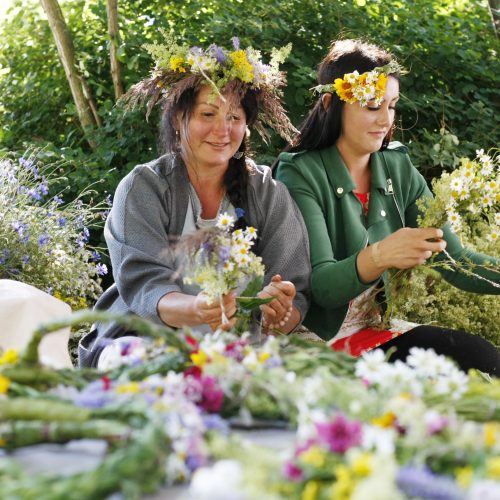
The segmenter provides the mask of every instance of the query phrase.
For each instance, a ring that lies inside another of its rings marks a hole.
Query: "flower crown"
[[[394,60],[383,66],[374,68],[373,70],[360,74],[356,71],[344,74],[343,78],[336,78],[333,84],[318,85],[312,89],[319,93],[336,93],[340,99],[351,104],[358,101],[362,107],[366,106],[370,101],[374,101],[377,106],[382,102],[386,87],[388,76],[391,74],[404,74],[404,69]]]
[[[233,50],[229,51],[212,43],[206,50],[195,46],[179,45],[171,33],[161,30],[166,42],[162,44],[155,43],[143,45],[155,61],[155,67],[150,76],[132,87],[123,98],[131,108],[143,102],[148,101],[147,118],[157,102],[177,101],[184,91],[190,88],[197,88],[204,83],[212,86],[214,93],[224,100],[223,92],[243,97],[248,89],[255,89],[259,111],[254,127],[265,141],[269,136],[263,125],[267,125],[288,141],[296,131],[287,116],[281,102],[282,93],[281,88],[286,82],[284,73],[279,70],[279,64],[283,62],[291,51],[291,43],[279,49],[273,48],[269,65],[262,62],[260,52],[250,47],[242,50],[238,37],[232,37]]]

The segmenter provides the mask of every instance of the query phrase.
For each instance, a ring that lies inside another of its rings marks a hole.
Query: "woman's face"
[[[355,156],[365,156],[370,154],[379,150],[385,137],[391,129],[394,121],[396,104],[399,98],[399,81],[395,78],[390,76],[387,81],[386,89],[383,101],[378,107],[372,102],[363,108],[358,102],[351,104],[346,103],[343,108],[342,121],[342,128],[340,136],[337,141],[337,145],[351,154]]]
[[[193,162],[197,168],[212,168],[216,167],[227,168],[229,160],[238,150],[244,138],[246,131],[246,116],[243,108],[240,103],[232,102],[228,97],[225,102],[218,96],[214,97],[213,90],[209,85],[204,85],[197,95],[195,105],[189,118],[186,130],[181,127],[180,134],[182,151],[187,163]]]

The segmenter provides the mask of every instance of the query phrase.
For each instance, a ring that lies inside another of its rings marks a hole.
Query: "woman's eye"
[[[240,115],[231,115],[230,117],[232,120],[239,121],[241,119]]]
[[[371,111],[378,111],[380,108],[381,107],[373,106],[368,106],[367,109]]]
[[[210,117],[214,116],[214,113],[212,112],[202,112],[201,114],[203,115],[201,116]]]

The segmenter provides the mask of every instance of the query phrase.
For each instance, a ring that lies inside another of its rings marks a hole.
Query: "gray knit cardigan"
[[[137,166],[120,182],[115,194],[113,206],[106,223],[104,232],[110,255],[115,283],[99,299],[95,307],[115,313],[134,314],[161,324],[156,305],[164,295],[176,291],[181,291],[181,278],[174,267],[172,244],[182,232],[189,201],[189,180],[185,166],[181,159],[172,155],[166,155],[149,163]],[[245,209],[247,222],[258,230],[259,239],[255,253],[261,256],[266,267],[265,283],[269,282],[273,275],[279,273],[284,279],[294,282],[297,292],[294,302],[303,319],[308,308],[309,282],[311,272],[307,232],[301,215],[284,185],[273,179],[269,167],[255,165],[254,172],[250,175],[247,194],[248,205]],[[127,333],[115,324],[96,324],[94,329],[81,340],[79,347],[79,361],[81,366],[96,366],[100,354],[106,343]]]

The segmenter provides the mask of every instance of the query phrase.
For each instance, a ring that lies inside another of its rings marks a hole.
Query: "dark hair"
[[[319,66],[317,79],[319,84],[332,84],[336,78],[342,78],[346,74],[356,70],[361,74],[387,64],[394,58],[391,54],[372,44],[357,39],[347,39],[333,42],[328,53]],[[311,150],[321,149],[334,145],[341,133],[341,122],[344,103],[334,92],[329,107],[325,112],[321,95],[300,128],[299,134],[292,144],[285,149],[288,151]],[[384,139],[381,149],[386,149],[392,135],[392,129]]]
[[[174,117],[180,116],[181,126],[186,127],[196,103],[196,97],[202,86],[190,87],[180,94],[179,99],[167,101],[162,113],[160,130],[159,149],[163,154],[167,153],[180,154],[180,143]],[[246,153],[249,149],[249,142],[246,135],[238,150],[242,154],[240,158],[230,158],[229,165],[224,177],[224,182],[229,199],[234,207],[247,208],[247,198],[246,193],[248,182],[248,177],[252,170],[252,163],[246,160]],[[258,114],[258,90],[248,89],[241,99],[241,104],[245,112],[247,126],[251,127],[256,121]]]

